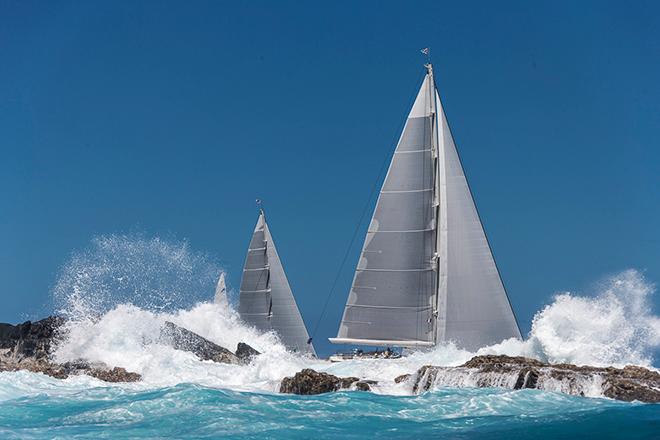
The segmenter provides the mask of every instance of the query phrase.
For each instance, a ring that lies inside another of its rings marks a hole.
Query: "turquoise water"
[[[660,439],[660,405],[623,403],[609,400],[574,397],[532,390],[514,391],[490,389],[442,389],[419,396],[387,396],[361,392],[343,392],[309,397],[228,391],[187,384],[170,387],[139,391],[116,387],[107,387],[72,389],[54,395],[43,392],[0,401],[0,439],[105,438],[273,438],[277,439],[336,438],[417,438],[500,439],[613,438]]]
[[[413,396],[411,384],[395,383],[396,376],[417,371],[422,365],[459,366],[477,354],[505,354],[584,365],[654,365],[652,353],[660,347],[660,317],[651,312],[650,299],[656,288],[635,271],[626,271],[603,283],[593,295],[583,296],[567,293],[556,296],[536,314],[526,341],[508,340],[472,353],[447,343],[393,360],[353,360],[334,364],[288,352],[273,333],[261,333],[244,325],[232,306],[210,303],[217,272],[207,261],[186,247],[158,239],[147,240],[114,236],[97,238],[89,251],[74,255],[58,279],[54,296],[68,320],[64,339],[58,342],[52,356],[57,363],[81,359],[121,367],[142,375],[142,382],[112,386],[85,376],[59,380],[28,372],[0,373],[0,439],[124,439],[163,438],[354,439],[361,438],[530,439],[660,439],[660,405],[623,403],[601,398],[603,389],[597,382],[585,384],[586,398],[533,390],[514,391],[501,389],[438,388],[419,396]],[[245,341],[261,352],[249,365],[242,366],[200,361],[194,354],[161,344],[157,338],[165,321],[172,321],[224,347],[232,348]],[[306,397],[276,394],[283,377],[291,376],[306,367],[344,377],[351,376],[376,380],[375,393],[345,392]],[[192,302],[195,291],[212,293]]]

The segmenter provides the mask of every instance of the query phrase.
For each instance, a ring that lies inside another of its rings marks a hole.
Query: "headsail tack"
[[[263,331],[273,330],[279,334],[280,338],[287,348],[298,352],[315,354],[313,345],[308,342],[309,336],[292,293],[263,212],[261,209],[259,216],[248,250],[244,266],[240,289],[239,304],[239,314],[245,322]]]
[[[360,257],[338,334],[331,342],[364,345],[431,346],[443,341],[453,340],[462,348],[473,349],[520,335],[515,319],[474,204],[434,83],[432,68],[428,65],[428,70],[403,130],[381,190]]]

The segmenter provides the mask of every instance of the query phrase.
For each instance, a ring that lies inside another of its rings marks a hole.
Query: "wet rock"
[[[660,374],[642,367],[628,366],[624,368],[580,366],[569,364],[549,364],[533,359],[518,357],[488,355],[475,357],[459,367],[422,366],[413,376],[413,393],[417,394],[436,386],[471,387],[495,387],[515,389],[536,389],[559,392],[573,395],[611,398],[625,401],[660,402]]]
[[[485,355],[481,356],[475,356],[461,366],[467,368],[478,368],[484,371],[500,371],[503,369],[511,369],[518,365],[532,367],[542,367],[548,365],[535,359],[522,357],[515,357],[503,355]]]
[[[7,361],[0,358],[0,372],[5,371],[18,371],[23,370],[37,373],[41,373],[59,379],[65,379],[71,376],[78,375],[87,375],[106,382],[135,382],[141,380],[141,376],[137,373],[129,372],[123,368],[117,367],[111,368],[103,364],[91,364],[79,362],[59,364],[51,362],[45,359],[34,360],[32,359],[24,359],[19,362]]]
[[[258,356],[261,353],[249,345],[240,341],[237,346],[236,352],[235,354],[241,364],[248,364],[252,361],[254,357]]]
[[[359,391],[371,391],[371,386],[376,385],[378,381],[370,380],[361,380],[359,381],[354,383],[351,387],[352,388]]]
[[[404,374],[399,376],[394,379],[394,382],[398,384],[399,383],[405,382],[411,378],[412,374]]]
[[[527,388],[532,389],[536,388],[540,372],[534,368],[528,367],[523,367],[518,373],[518,377],[514,385],[513,389],[523,389]]]
[[[137,373],[129,372],[125,369],[120,367],[115,367],[111,369],[92,369],[86,370],[84,374],[91,376],[103,381],[116,383],[119,382],[135,382],[141,380],[141,375]]]
[[[192,352],[203,360],[211,360],[215,362],[233,364],[239,364],[240,360],[235,354],[228,350],[191,331],[177,325],[171,322],[167,321],[161,329],[160,338],[161,342],[171,345],[175,349]]]
[[[50,352],[52,344],[60,329],[64,321],[61,317],[52,316],[35,322],[28,321],[16,325],[0,323],[0,349],[10,350],[4,353],[5,357],[18,362],[24,359],[46,359]]]
[[[357,377],[350,377],[342,378],[326,373],[316,371],[312,369],[304,369],[291,377],[286,377],[282,380],[280,388],[280,393],[284,393],[304,395],[313,395],[336,391],[343,389],[349,389],[353,384],[361,382]],[[362,382],[361,388],[369,387],[368,383]]]

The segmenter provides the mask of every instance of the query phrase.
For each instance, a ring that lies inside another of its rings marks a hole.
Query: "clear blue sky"
[[[445,106],[488,234],[512,302],[525,333],[533,315],[558,290],[583,288],[604,275],[631,267],[641,269],[651,281],[660,281],[660,10],[657,2],[359,2],[327,2],[324,6],[291,2],[59,2],[0,1],[0,321],[18,321],[48,313],[49,293],[58,271],[73,250],[85,247],[93,236],[139,230],[149,235],[187,238],[193,249],[208,253],[228,267],[230,285],[237,287],[247,244],[256,219],[255,197],[263,197],[278,248],[308,326],[314,324],[384,158],[389,155],[423,68],[419,49],[430,45]],[[359,235],[316,339],[324,352],[324,339],[336,332],[363,235]]]

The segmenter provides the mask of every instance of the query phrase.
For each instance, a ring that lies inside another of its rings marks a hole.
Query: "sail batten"
[[[261,210],[248,250],[244,266],[239,298],[239,314],[244,321],[262,331],[275,331],[287,348],[298,352],[315,354],[313,345],[308,342],[309,336],[292,293],[263,212]]]
[[[394,153],[379,195],[360,256],[338,334],[331,342],[364,345],[431,346],[443,341],[453,341],[463,348],[474,349],[520,335],[467,183],[433,78],[432,69],[428,64],[428,71],[413,105]]]

